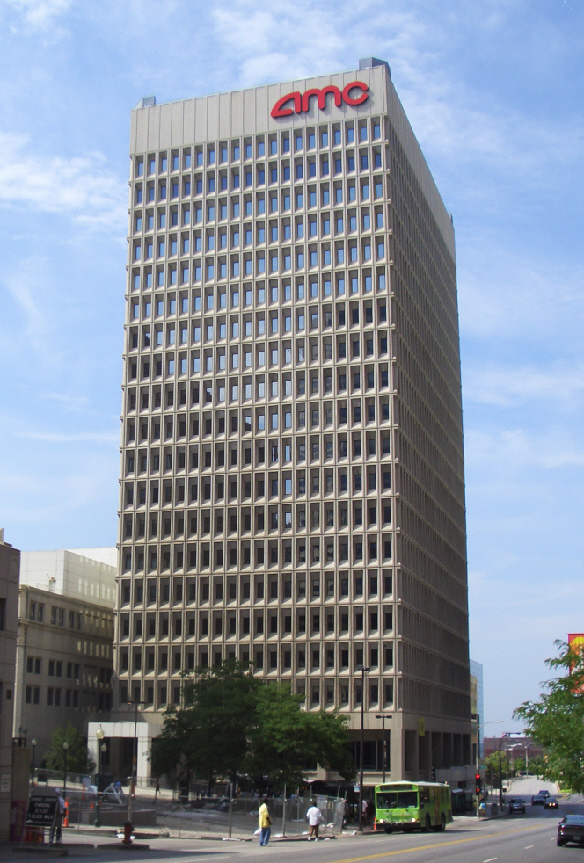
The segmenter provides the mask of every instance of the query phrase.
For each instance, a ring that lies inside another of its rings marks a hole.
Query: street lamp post
[[[505,748],[506,757],[507,763],[507,771],[506,769],[507,777],[505,778],[509,779],[509,758],[507,757],[507,753],[511,753],[512,763],[512,773],[514,773],[514,760],[515,762],[514,754],[514,750],[518,748],[522,748],[522,744],[514,744]]]
[[[68,741],[64,741],[62,745],[63,755],[63,799],[66,800],[66,793],[67,771],[67,760],[69,745]]]
[[[34,781],[35,759],[36,741],[36,739],[33,737],[31,741],[32,751],[32,769],[33,783]]]
[[[509,737],[509,733],[506,733],[501,736],[500,740],[499,751],[499,804],[500,810],[502,807],[502,765],[501,752],[503,744],[503,737]]]
[[[498,720],[494,721],[488,721],[477,726],[477,738],[476,761],[476,770],[477,776],[480,772],[479,766],[480,760],[480,731],[488,724],[501,724],[504,720]],[[477,793],[477,818],[479,818],[479,796]],[[485,793],[486,791],[486,780],[485,782]]]
[[[137,719],[138,705],[145,703],[142,701],[137,699],[132,702],[128,702],[129,705],[134,705],[134,742],[132,768],[132,774],[130,787],[128,797],[128,803],[127,822],[131,824],[132,820],[132,799],[135,792],[137,776],[137,752],[138,748],[137,731]]]
[[[358,669],[361,673],[361,698],[360,721],[360,774],[359,797],[359,828],[362,833],[363,830],[363,759],[364,737],[364,701],[365,699],[364,684],[365,673],[369,671],[369,668],[362,665]]]
[[[100,789],[101,763],[101,753],[106,751],[106,746],[104,742],[105,733],[100,726],[96,733],[96,735],[98,742],[98,759],[97,788],[96,817],[94,823],[95,827],[101,827],[100,818]]]
[[[383,760],[382,765],[382,782],[385,783],[386,773],[386,763],[387,761],[386,752],[385,723],[385,719],[392,720],[392,714],[377,714],[376,719],[382,719],[382,756]]]

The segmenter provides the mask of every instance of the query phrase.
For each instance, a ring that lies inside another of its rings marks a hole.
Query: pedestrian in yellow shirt
[[[260,846],[267,846],[268,844],[271,832],[271,820],[265,798],[259,809],[259,829],[260,827],[259,842]]]

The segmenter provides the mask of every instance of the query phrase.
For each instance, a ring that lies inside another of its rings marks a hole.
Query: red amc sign
[[[367,84],[359,81],[348,83],[341,92],[337,86],[333,85],[326,86],[321,89],[316,88],[306,91],[302,94],[298,91],[291,92],[280,98],[275,104],[270,115],[275,118],[288,116],[294,113],[298,114],[309,111],[311,97],[316,96],[319,110],[325,110],[326,96],[329,92],[333,95],[334,103],[338,108],[343,100],[348,106],[357,106],[363,104],[369,97],[369,88]],[[361,92],[357,95],[352,97],[351,92],[356,90]],[[289,106],[289,102],[293,102],[293,107]]]

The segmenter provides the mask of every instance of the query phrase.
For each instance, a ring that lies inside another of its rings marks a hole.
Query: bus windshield
[[[377,809],[402,809],[410,807],[418,807],[418,795],[417,791],[403,791],[399,792],[377,793]]]

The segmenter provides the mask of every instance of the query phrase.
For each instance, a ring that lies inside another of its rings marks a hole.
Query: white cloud
[[[535,433],[530,434],[522,429],[503,430],[492,433],[467,429],[465,433],[465,457],[467,465],[497,479],[505,486],[509,482],[507,474],[526,468],[553,469],[569,467],[584,467],[584,450],[580,441],[571,440],[569,432],[563,429],[543,433],[539,435]]]
[[[93,451],[92,465],[88,470],[73,471],[60,463],[61,470],[54,476],[33,475],[26,472],[0,473],[0,523],[10,524],[13,528],[17,525],[37,526],[36,533],[45,532],[47,523],[51,529],[52,538],[44,540],[52,545],[67,545],[68,529],[62,530],[62,524],[74,523],[78,518],[80,509],[87,507],[85,518],[92,518],[96,513],[91,511],[100,506],[104,497],[115,499],[117,489],[114,480],[113,462],[104,460]],[[54,537],[60,533],[66,534],[60,544]],[[115,513],[110,520],[115,525]]]
[[[463,392],[465,401],[470,401],[514,408],[529,402],[540,403],[552,401],[564,403],[566,407],[572,409],[580,402],[584,386],[584,364],[576,365],[557,365],[538,368],[534,366],[475,366],[469,361],[464,372]]]
[[[53,25],[56,18],[65,14],[69,9],[71,5],[71,0],[0,0],[5,5],[11,7],[22,15],[23,21],[32,28],[46,31]]]
[[[26,439],[56,443],[84,442],[109,443],[119,444],[119,435],[110,433],[88,432],[73,433],[69,434],[40,431],[36,432],[22,432],[16,436]]]
[[[564,265],[558,260],[551,269],[549,259],[539,258],[525,259],[516,249],[501,247],[500,238],[489,236],[487,232],[480,239],[481,245],[472,245],[468,240],[462,249],[458,275],[461,336],[503,339],[511,336],[515,342],[524,339],[539,341],[543,336],[548,342],[552,335],[558,340],[554,346],[554,351],[565,344],[569,330],[575,327],[574,336],[580,341],[581,328],[584,323],[584,273],[581,267]]]
[[[3,327],[0,331],[0,348],[14,352],[23,338],[36,351],[42,350],[45,363],[54,360],[57,355],[57,349],[50,343],[49,328],[46,311],[43,305],[43,292],[46,286],[43,260],[29,258],[21,261],[4,278],[2,284],[20,309],[24,320],[24,326],[21,331],[14,318],[10,327]]]
[[[74,157],[67,160],[59,157],[46,157],[39,152],[31,152],[29,136],[0,133],[0,207],[20,206],[47,213],[64,213],[72,215],[79,223],[95,226],[113,225],[119,231],[127,208],[127,187],[110,173],[105,164],[105,157],[97,152],[81,157]]]
[[[495,41],[499,31],[507,35],[513,11],[505,1],[494,10],[475,8],[469,17],[467,2],[451,3],[450,15],[435,15],[426,3],[394,2],[391,6],[379,0],[323,2],[316,4],[311,0],[275,0],[263,8],[254,0],[218,0],[212,11],[216,39],[228,48],[232,60],[238,67],[238,85],[245,88],[269,81],[290,80],[337,69],[354,68],[359,58],[374,53],[390,62],[394,81],[416,134],[430,159],[439,156],[456,165],[458,180],[457,194],[489,195],[489,187],[475,182],[477,164],[529,185],[545,183],[549,173],[549,159],[578,162],[584,149],[584,125],[571,117],[568,125],[551,124],[505,106],[504,100],[491,100],[483,91],[444,71],[457,45],[481,28]],[[463,165],[474,171],[460,184]]]
[[[50,392],[39,393],[38,398],[40,400],[49,402],[55,404],[64,411],[81,414],[98,416],[99,412],[91,407],[91,401],[88,397],[71,395],[64,393]]]

